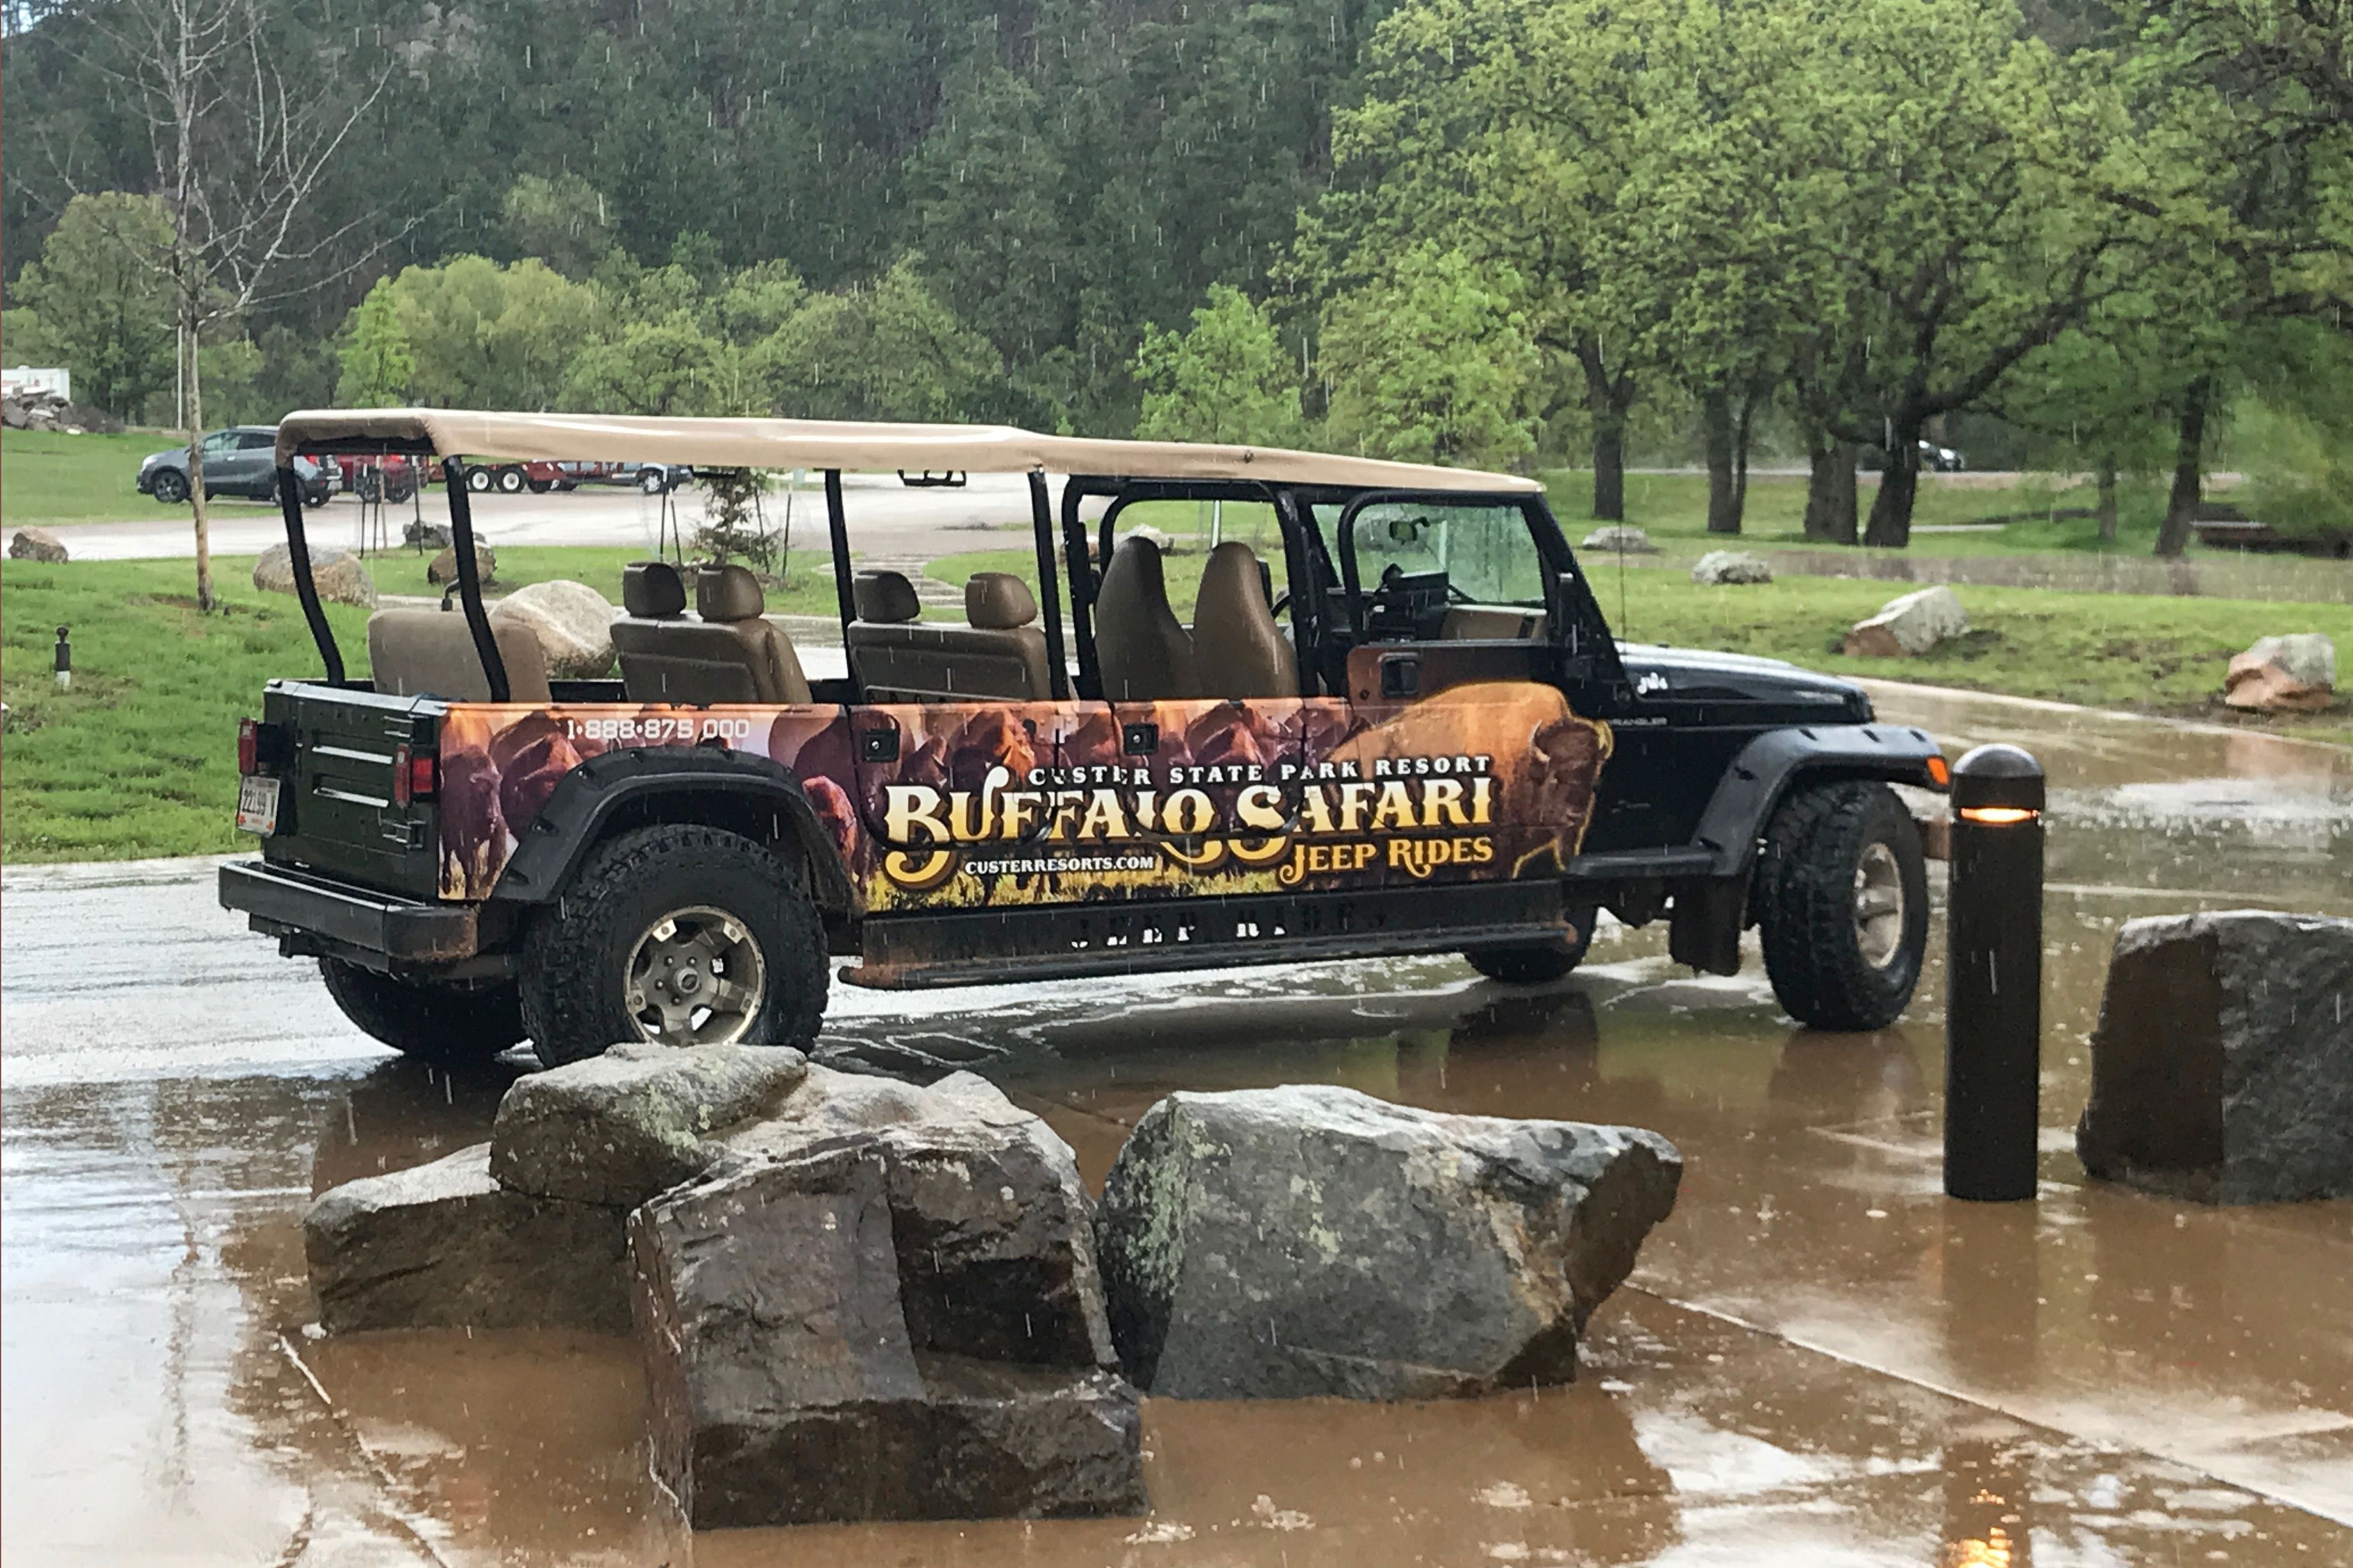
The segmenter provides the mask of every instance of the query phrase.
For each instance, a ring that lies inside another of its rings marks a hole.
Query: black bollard
[[[61,625],[57,627],[53,663],[56,684],[60,690],[69,689],[71,681],[71,652],[69,637],[69,627]]]
[[[1953,812],[1948,904],[1945,1189],[1952,1197],[1981,1201],[2018,1201],[2035,1197],[2039,1118],[2040,1016],[2044,777],[2037,760],[2019,747],[1995,743],[1972,750],[1952,769]]]

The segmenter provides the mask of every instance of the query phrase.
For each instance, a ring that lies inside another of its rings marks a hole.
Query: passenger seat
[[[1114,702],[1189,699],[1200,695],[1194,639],[1176,616],[1167,598],[1162,556],[1158,546],[1148,538],[1132,536],[1116,543],[1097,593],[1094,612],[1094,636],[1104,699]]]
[[[868,699],[880,701],[1047,700],[1050,696],[1050,667],[1034,595],[1017,575],[997,573],[978,573],[965,585],[967,625],[921,622],[921,603],[910,580],[897,572],[868,571],[853,580],[854,619],[844,638],[852,668]]]
[[[624,658],[624,680],[631,700],[695,705],[724,703],[807,704],[813,699],[790,639],[762,616],[765,599],[755,577],[744,566],[702,565],[696,576],[696,599],[701,619],[643,617],[628,636],[638,650]],[[670,602],[666,593],[649,585],[638,601],[650,608]]]
[[[649,694],[659,689],[653,666],[647,662],[658,656],[657,639],[665,629],[682,624],[688,595],[681,572],[670,563],[657,560],[632,563],[625,566],[622,584],[624,616],[614,621],[610,628],[626,691],[632,700],[651,700]]]
[[[1191,634],[1200,696],[1218,698],[1264,698],[1298,696],[1298,673],[1294,649],[1272,613],[1258,559],[1247,543],[1226,542],[1212,550],[1202,574]]]
[[[487,702],[491,699],[488,680],[466,616],[460,613],[417,608],[380,610],[370,616],[366,631],[374,690],[394,696],[432,696],[451,701]],[[541,646],[530,630],[514,622],[492,620],[493,639],[507,675],[511,702],[543,703],[551,700],[549,679]]]

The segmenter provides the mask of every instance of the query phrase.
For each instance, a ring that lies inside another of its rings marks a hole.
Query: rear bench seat
[[[844,637],[849,661],[869,700],[881,701],[1011,700],[1042,701],[1050,700],[1050,663],[1034,595],[1020,579],[1006,573],[980,573],[970,578],[965,589],[966,625],[920,622],[921,603],[909,578],[893,571],[865,571],[853,579],[854,619]]]

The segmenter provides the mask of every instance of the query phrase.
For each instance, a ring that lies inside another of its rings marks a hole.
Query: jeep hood
[[[1815,672],[1782,660],[1731,653],[1633,643],[1620,645],[1620,658],[1639,698],[1757,703],[1808,711],[1825,720],[1868,721],[1873,717],[1870,700],[1861,687],[1852,681]]]

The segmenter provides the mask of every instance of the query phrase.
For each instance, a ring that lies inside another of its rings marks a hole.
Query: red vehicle
[[[692,477],[692,469],[682,465],[646,464],[613,462],[525,460],[470,468],[467,475],[468,489],[477,493],[505,493],[569,491],[584,484],[633,486],[651,496],[673,489]]]
[[[372,500],[379,499],[395,504],[411,500],[421,484],[429,482],[431,474],[405,455],[372,455],[332,454],[313,456],[312,460],[338,473],[337,489]]]

